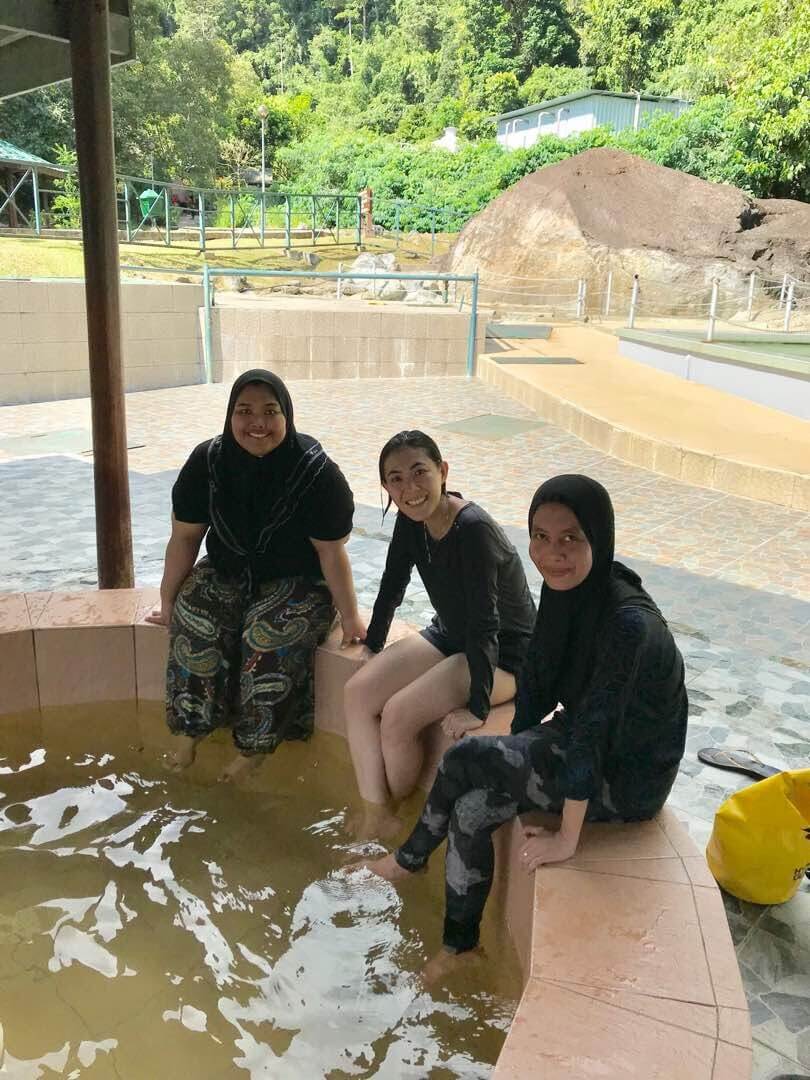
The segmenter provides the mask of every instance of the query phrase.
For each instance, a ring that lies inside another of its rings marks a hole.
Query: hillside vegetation
[[[256,107],[267,105],[267,149],[276,188],[308,192],[375,188],[383,225],[392,225],[394,198],[442,209],[438,228],[453,231],[508,186],[535,169],[597,145],[614,145],[709,180],[733,183],[758,196],[810,199],[810,0],[544,0],[200,0],[133,0],[138,60],[112,74],[119,170],[200,184],[238,185],[243,167],[259,164],[260,127]],[[547,136],[529,150],[505,151],[494,142],[493,114],[589,87],[679,95],[695,102],[681,118],[662,116],[640,132],[614,135],[601,128],[569,141]],[[70,151],[73,136],[69,89],[61,85],[0,104],[0,136],[50,159]],[[463,147],[454,155],[430,145],[447,124],[458,127]],[[430,214],[424,209],[403,210],[405,227],[429,229]]]

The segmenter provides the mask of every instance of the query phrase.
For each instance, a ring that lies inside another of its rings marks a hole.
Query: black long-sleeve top
[[[602,627],[592,676],[584,694],[573,709],[565,708],[564,727],[567,737],[563,790],[565,797],[575,800],[602,799],[607,795],[614,811],[624,818],[650,818],[662,807],[675,779],[685,745],[688,705],[682,657],[664,620],[654,612],[629,605],[616,609]],[[524,679],[519,689],[513,731],[518,731],[541,722],[544,717],[533,715]]]
[[[433,625],[468,659],[471,679],[468,709],[483,721],[489,713],[494,669],[499,666],[517,675],[523,662],[534,622],[535,609],[518,553],[497,523],[476,503],[467,503],[459,512],[446,535],[437,541],[431,538],[423,523],[417,523],[398,513],[366,641],[372,651],[383,649],[395,611],[402,601],[415,565],[436,612]]]

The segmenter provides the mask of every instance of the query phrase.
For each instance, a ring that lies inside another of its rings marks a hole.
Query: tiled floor
[[[799,768],[810,760],[810,515],[685,485],[616,461],[546,422],[508,435],[509,424],[492,420],[447,431],[442,425],[490,415],[531,422],[530,412],[490,387],[463,379],[304,382],[291,384],[298,428],[318,436],[349,478],[359,507],[350,548],[357,587],[364,605],[371,605],[382,568],[392,518],[381,525],[376,465],[378,450],[393,431],[416,426],[434,433],[450,465],[450,485],[478,501],[504,523],[525,558],[525,511],[536,484],[559,471],[583,471],[601,480],[611,492],[616,507],[619,555],[639,570],[670,621],[687,662],[692,707],[688,749],[670,801],[701,845],[708,838],[715,809],[726,795],[746,783],[742,777],[701,766],[694,753],[703,745],[744,746],[776,765]],[[95,543],[91,457],[75,452],[81,431],[90,432],[89,402],[81,400],[0,408],[0,589],[18,591],[94,585]],[[805,882],[795,900],[778,908],[761,908],[727,898],[728,914],[749,999],[755,1040],[755,1078],[810,1076],[810,883]],[[217,385],[133,394],[127,400],[136,573],[139,585],[158,583],[168,528],[170,486],[191,447],[221,427],[229,388]],[[429,608],[424,592],[413,583],[400,613],[408,621],[423,622]],[[47,437],[41,456],[33,455],[38,435]]]

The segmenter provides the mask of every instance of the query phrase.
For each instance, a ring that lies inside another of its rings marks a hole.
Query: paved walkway
[[[700,844],[706,841],[718,803],[745,780],[698,764],[694,752],[703,745],[745,746],[773,764],[800,768],[810,758],[810,515],[690,486],[617,461],[548,423],[491,387],[462,379],[291,382],[298,429],[316,434],[348,476],[359,506],[350,551],[362,604],[371,606],[382,567],[392,518],[381,525],[376,465],[379,448],[395,430],[420,426],[435,436],[450,465],[450,483],[491,511],[506,526],[526,561],[526,510],[533,490],[544,478],[562,471],[583,471],[606,483],[616,505],[619,556],[638,569],[669,619],[687,661],[691,706],[688,751],[670,800]],[[80,400],[0,408],[0,588],[4,590],[91,587],[96,582],[89,402]],[[755,1039],[755,1077],[810,1076],[810,888],[806,882],[794,902],[777,909],[726,901],[751,1008]],[[178,469],[192,446],[221,428],[229,388],[215,384],[135,394],[127,399],[136,572],[138,584],[158,584],[169,523],[169,492]],[[430,608],[423,590],[414,582],[401,613],[408,621],[424,621]],[[539,583],[535,570],[528,566],[534,589]]]

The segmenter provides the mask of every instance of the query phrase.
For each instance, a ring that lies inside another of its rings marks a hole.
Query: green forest
[[[455,229],[496,195],[528,172],[596,145],[614,145],[709,180],[732,183],[757,196],[810,199],[810,0],[550,0],[132,0],[138,59],[112,72],[118,171],[215,187],[239,185],[242,168],[259,165],[260,125],[256,108],[266,105],[267,152],[276,190],[358,192],[368,184],[382,201],[400,199],[443,209],[446,229]],[[615,134],[601,128],[565,141],[548,135],[530,149],[506,151],[494,142],[494,114],[589,87],[677,95],[695,103],[682,117],[660,116],[640,131]],[[63,84],[0,104],[0,136],[48,159],[70,160],[73,136],[69,87]],[[448,124],[456,126],[462,142],[456,155],[430,145]]]

